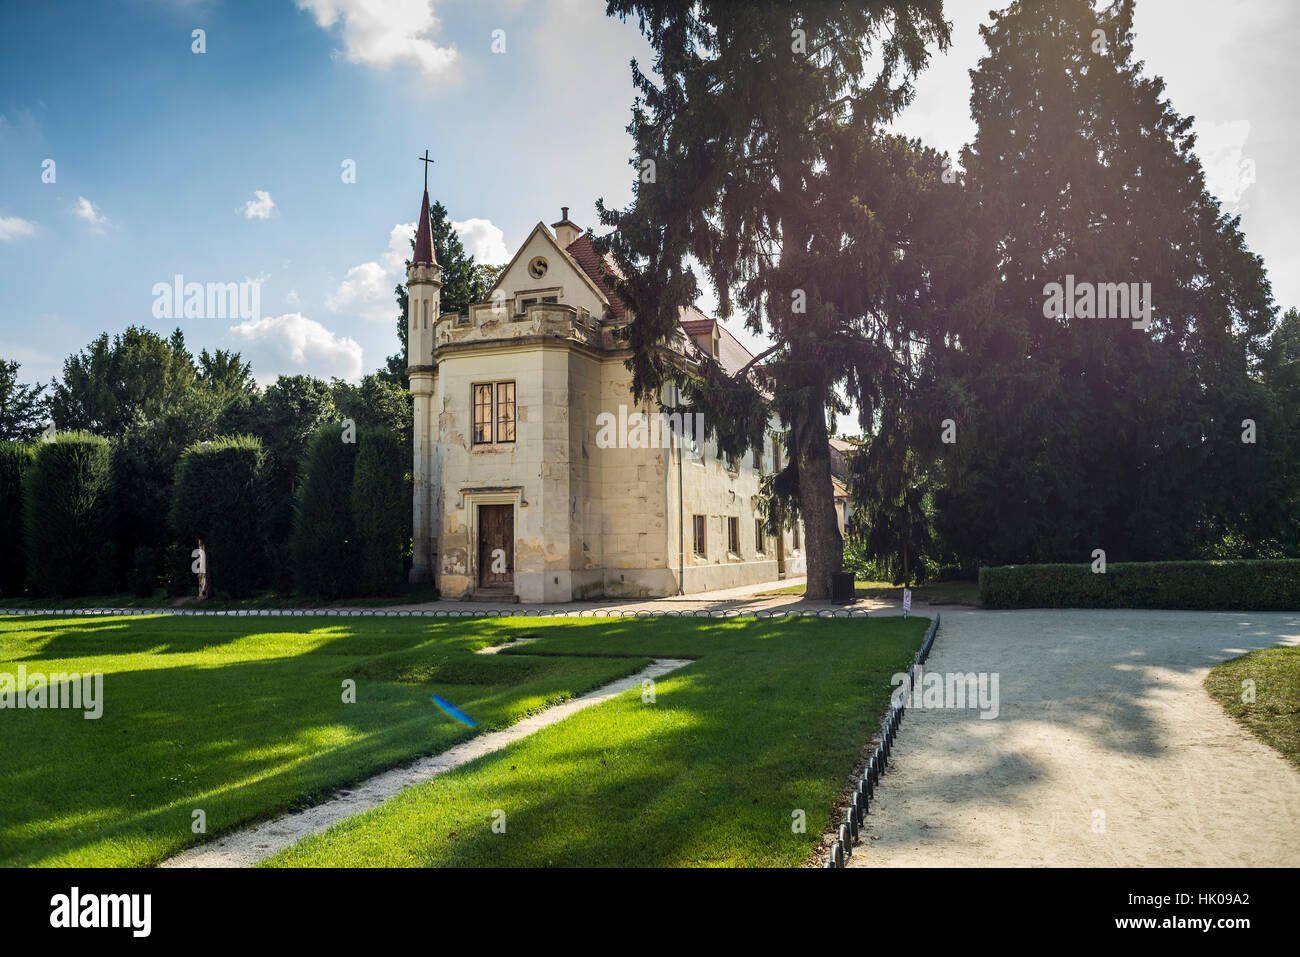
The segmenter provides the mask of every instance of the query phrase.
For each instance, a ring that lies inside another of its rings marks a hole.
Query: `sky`
[[[504,263],[538,222],[554,223],[565,205],[579,226],[596,225],[595,200],[624,206],[632,196],[630,59],[653,60],[634,23],[605,17],[602,0],[226,0],[20,3],[0,0],[0,357],[21,361],[20,381],[48,381],[98,334],[140,324],[164,334],[179,326],[192,350],[232,348],[249,360],[260,383],[294,372],[356,380],[397,350],[394,295],[420,203],[426,148],[433,159],[429,193],[444,204],[468,249],[484,262]],[[1293,240],[1300,189],[1292,169],[1298,147],[1291,93],[1300,87],[1300,4],[1288,0],[1139,0],[1135,42],[1149,73],[1164,75],[1175,110],[1194,117],[1211,190],[1241,217],[1247,242],[1266,262],[1279,306],[1300,305],[1300,248]],[[896,122],[897,129],[953,154],[972,137],[968,73],[985,49],[977,32],[990,0],[947,0],[954,41],[920,76],[915,101]],[[167,293],[177,278],[204,285],[261,282],[244,315],[187,316]],[[729,322],[751,349],[762,344]]]

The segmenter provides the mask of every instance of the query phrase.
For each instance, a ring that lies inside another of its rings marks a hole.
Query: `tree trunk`
[[[800,509],[804,525],[807,568],[806,598],[822,600],[831,596],[832,575],[841,570],[843,559],[843,540],[838,528],[834,505],[829,440],[825,414],[825,403],[819,399],[810,404],[801,426],[796,426]]]

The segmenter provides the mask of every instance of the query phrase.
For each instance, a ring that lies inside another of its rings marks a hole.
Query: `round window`
[[[544,258],[539,256],[533,259],[528,266],[528,271],[531,277],[535,279],[540,279],[546,274],[548,267],[548,263]]]

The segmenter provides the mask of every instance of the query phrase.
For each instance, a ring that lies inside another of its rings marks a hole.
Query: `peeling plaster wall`
[[[602,542],[602,593],[612,597],[631,597],[676,594],[676,580],[669,567],[669,521],[665,491],[668,455],[665,449],[606,448],[597,450],[601,461],[599,529]],[[617,418],[623,405],[629,418],[635,411],[649,411],[649,407],[635,405],[631,395],[631,376],[621,357],[601,362],[601,401],[599,410]],[[594,411],[588,422],[588,437],[593,448],[596,444],[597,420]]]

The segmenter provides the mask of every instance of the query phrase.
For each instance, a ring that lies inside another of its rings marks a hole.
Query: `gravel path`
[[[1300,866],[1300,772],[1227,716],[1201,686],[1211,667],[1254,648],[1300,644],[1300,615],[1289,613],[1223,613],[1148,611],[985,611],[946,608],[927,672],[999,673],[999,716],[982,720],[977,710],[910,708],[850,866]]]

